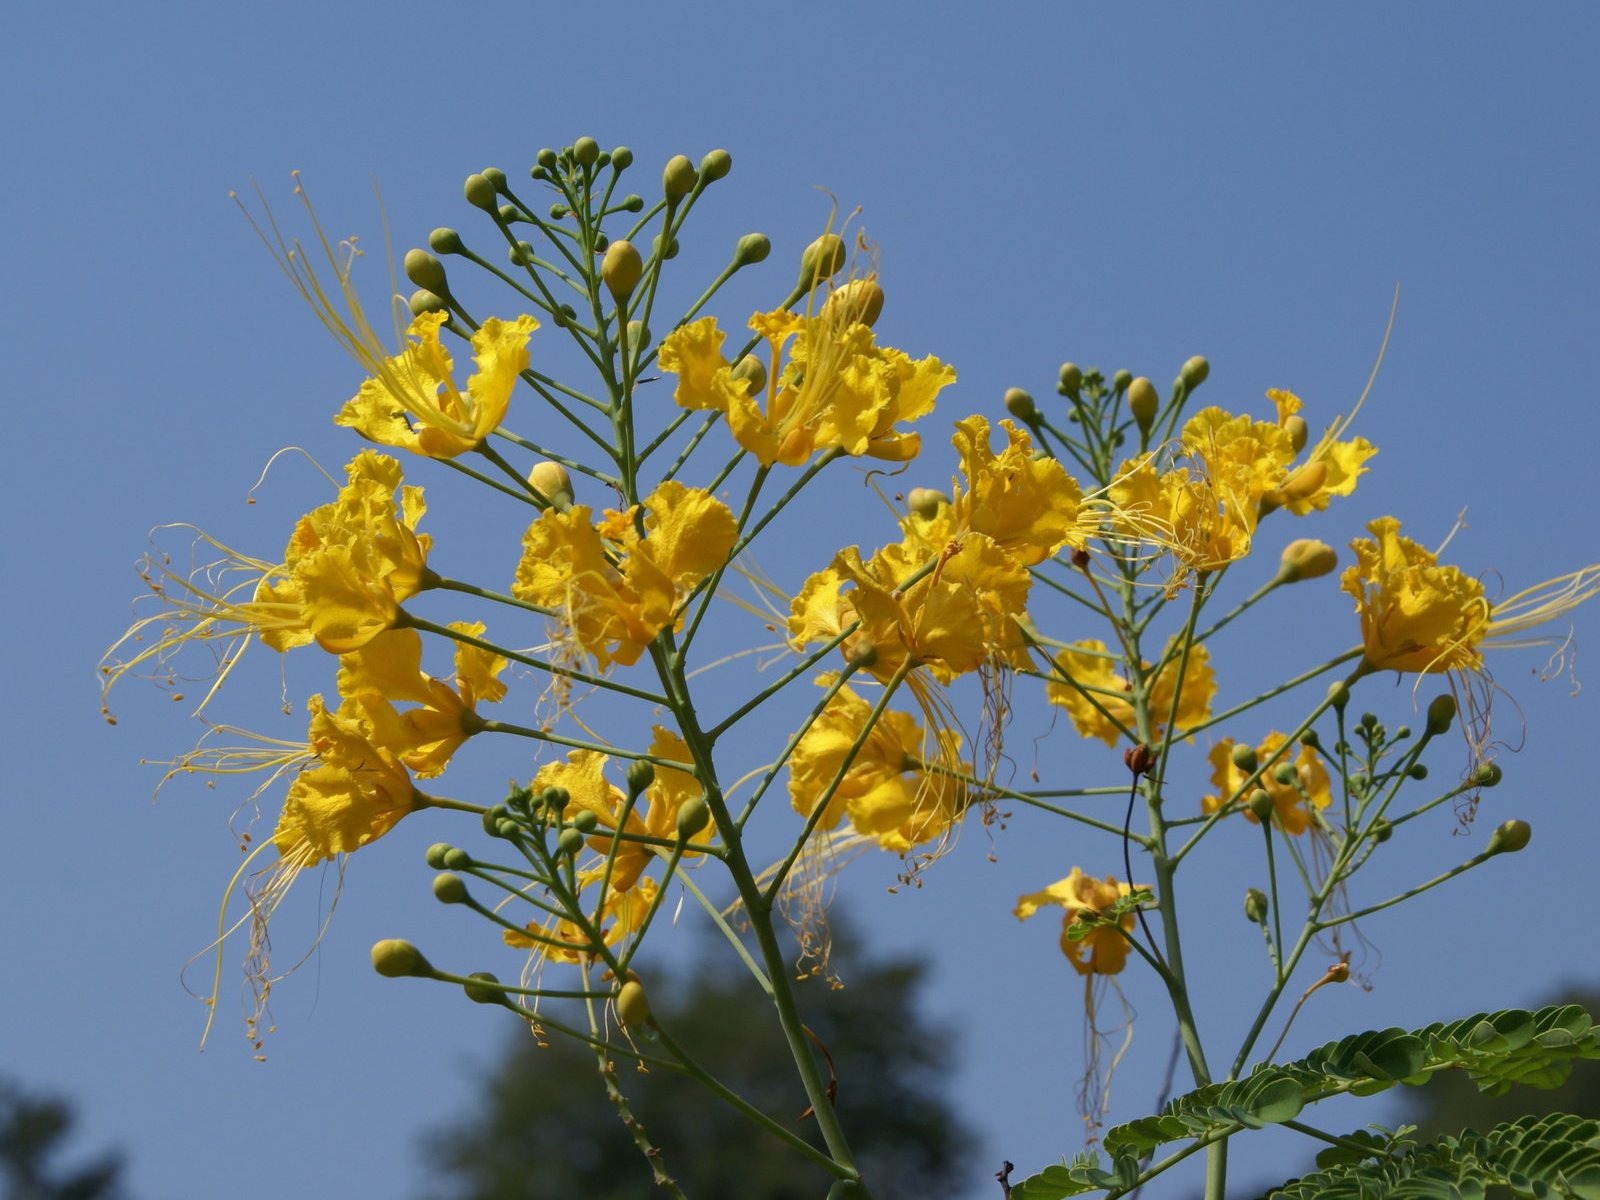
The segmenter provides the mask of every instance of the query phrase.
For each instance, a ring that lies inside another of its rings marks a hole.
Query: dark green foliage
[[[57,1098],[30,1096],[6,1081],[0,1080],[0,1177],[5,1185],[4,1200],[119,1200],[126,1195],[120,1184],[121,1160],[113,1154],[104,1155],[86,1165],[70,1169],[54,1164],[71,1132],[74,1119],[70,1106]]]
[[[924,968],[907,960],[871,962],[837,926],[832,963],[846,987],[836,990],[819,977],[798,986],[802,1017],[832,1055],[838,1076],[837,1104],[858,1162],[877,1200],[913,1200],[956,1193],[983,1169],[971,1156],[972,1136],[945,1103],[952,1037],[920,1018],[915,1008]],[[545,1049],[518,1026],[502,1062],[487,1080],[481,1109],[426,1138],[426,1153],[438,1178],[429,1195],[437,1200],[631,1200],[654,1193],[649,1168],[604,1095],[593,1050],[553,1036]],[[814,1200],[827,1191],[828,1176],[689,1079],[662,1071],[641,1074],[626,1060],[616,1059],[616,1078],[666,1169],[692,1200]],[[651,1004],[658,1020],[720,1080],[773,1117],[818,1142],[790,1056],[773,1022],[770,1002],[746,975],[706,969],[685,980],[650,979]]]

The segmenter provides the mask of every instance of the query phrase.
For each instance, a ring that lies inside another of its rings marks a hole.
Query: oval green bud
[[[522,219],[522,210],[515,205],[509,203],[505,203],[498,206],[497,211],[500,220],[503,224],[510,225]]]
[[[1130,371],[1124,369],[1116,371],[1112,378],[1113,391],[1122,392],[1127,390],[1134,378]]]
[[[1247,917],[1252,923],[1264,925],[1269,912],[1269,904],[1267,896],[1260,889],[1252,888],[1247,889],[1244,904],[1244,910]]]
[[[481,1004],[501,1004],[505,1002],[505,992],[500,988],[498,978],[491,972],[481,971],[471,973],[468,977],[469,982],[463,983],[463,990],[468,999]]]
[[[538,463],[530,470],[528,478],[530,484],[557,512],[565,512],[574,501],[574,493],[570,474],[563,465],[546,459]]]
[[[1181,368],[1179,377],[1187,390],[1192,391],[1199,387],[1209,377],[1209,365],[1208,360],[1201,356],[1192,356],[1184,362]]]
[[[732,162],[730,153],[724,149],[713,149],[702,158],[700,166],[700,176],[708,183],[719,180],[727,176],[731,170]]]
[[[1074,363],[1068,362],[1062,364],[1059,371],[1057,389],[1060,394],[1074,398],[1078,397],[1083,381],[1083,374],[1080,368]]]
[[[536,261],[537,251],[531,243],[525,240],[520,240],[508,247],[508,258],[514,266],[532,266]]]
[[[1457,702],[1451,693],[1444,693],[1435,697],[1428,706],[1426,717],[1426,732],[1431,736],[1443,735],[1450,729],[1457,713]]]
[[[873,327],[882,313],[885,297],[884,291],[874,278],[852,279],[833,290],[821,307],[820,314],[825,321],[845,326],[858,323],[868,327]]]
[[[507,840],[515,838],[522,830],[522,826],[512,818],[502,818],[496,825],[494,836]]]
[[[634,160],[634,154],[628,146],[617,146],[610,153],[611,165],[619,172],[631,166]]]
[[[1482,764],[1472,773],[1472,782],[1476,787],[1489,788],[1497,785],[1503,780],[1503,772],[1497,763],[1491,761]]]
[[[459,875],[446,871],[435,876],[432,885],[433,893],[436,899],[445,904],[456,904],[465,903],[469,898],[466,883]]]
[[[693,163],[685,155],[677,155],[670,159],[663,170],[662,181],[663,192],[669,203],[674,204],[692,191],[699,179]]]
[[[441,227],[433,229],[429,236],[429,246],[436,254],[458,254],[463,252],[465,247],[457,231],[448,227]]]
[[[498,194],[492,182],[479,172],[467,176],[463,186],[463,194],[470,204],[492,214],[498,214]]]
[[[617,304],[623,304],[631,294],[642,276],[642,259],[638,252],[629,241],[619,240],[611,243],[605,252],[600,269],[601,278]]]
[[[556,221],[562,220],[568,215],[569,209],[564,203],[553,203],[548,210],[548,215],[551,220]]]
[[[615,1002],[618,1018],[624,1026],[632,1028],[640,1026],[650,1020],[651,1012],[644,986],[636,979],[628,979],[619,990]]]
[[[580,137],[573,144],[573,157],[577,162],[586,167],[593,166],[597,161],[600,151],[598,143],[591,137]]]
[[[1131,412],[1141,432],[1147,433],[1152,427],[1160,405],[1159,393],[1149,378],[1141,376],[1130,380],[1127,386],[1127,401]]]
[[[1419,762],[1412,765],[1409,769],[1407,773],[1412,780],[1419,781],[1425,780],[1428,776],[1429,772],[1429,768],[1424,764]]]
[[[950,503],[949,498],[935,489],[920,487],[909,490],[906,498],[909,511],[924,519],[931,519],[937,515],[941,507]]]
[[[572,820],[572,827],[585,834],[593,833],[599,823],[598,815],[592,810],[584,809],[575,814]]]
[[[626,776],[628,794],[635,797],[641,794],[654,782],[655,770],[653,764],[642,760],[636,760],[627,767]]]
[[[1235,768],[1247,774],[1254,772],[1259,764],[1256,749],[1244,743],[1235,743],[1230,752],[1230,760]]]
[[[1265,789],[1255,788],[1246,799],[1247,806],[1260,822],[1269,823],[1276,809],[1271,796]]]
[[[555,150],[548,148],[541,148],[536,155],[536,163],[547,170],[555,169],[559,160]]]
[[[1392,823],[1382,817],[1373,822],[1372,835],[1375,844],[1383,844],[1391,839],[1394,831]]]
[[[493,837],[498,837],[498,824],[507,817],[507,811],[502,805],[496,805],[489,808],[482,816],[482,824],[486,833]]]
[[[712,818],[706,798],[702,794],[686,800],[679,805],[676,814],[676,826],[679,836],[685,840],[690,839],[705,829]]]
[[[1274,780],[1282,786],[1294,786],[1298,781],[1299,777],[1297,768],[1292,762],[1282,761],[1274,767]]]
[[[832,233],[825,233],[814,240],[804,249],[801,256],[798,283],[803,288],[813,288],[842,269],[847,259],[847,251],[842,238]]]
[[[454,870],[464,870],[470,868],[473,863],[470,853],[464,849],[457,847],[449,847],[442,856],[438,868]]]
[[[425,853],[425,862],[435,870],[443,869],[445,865],[444,858],[453,848],[449,843],[440,842],[430,845]]]
[[[503,170],[493,167],[486,167],[479,173],[498,191],[503,190],[507,183],[507,176]]]
[[[403,260],[403,269],[407,278],[416,286],[442,296],[449,294],[449,286],[445,270],[440,260],[428,251],[416,247],[407,251]]]
[[[564,811],[570,800],[570,795],[566,789],[558,786],[550,786],[545,789],[543,796],[543,802],[545,806],[558,816]]]
[[[433,968],[419,950],[409,942],[398,939],[385,939],[375,943],[370,951],[373,968],[381,975],[392,978],[407,977],[430,977],[433,973]]]
[[[663,252],[661,235],[657,234],[652,239],[652,256],[665,260],[675,259],[679,251],[679,244],[677,238],[671,238]]]
[[[644,200],[642,196],[635,194],[631,194],[624,198],[621,204],[622,210],[631,213],[636,213],[642,211],[644,204]]]
[[[1495,829],[1486,848],[1486,854],[1514,853],[1524,849],[1529,843],[1531,836],[1531,826],[1525,821],[1514,819],[1504,822]]]
[[[743,236],[736,243],[734,261],[738,266],[752,265],[763,261],[769,256],[771,248],[770,238],[760,233],[751,233]]]
[[[1315,539],[1296,539],[1287,545],[1282,553],[1277,579],[1282,583],[1292,583],[1322,577],[1332,572],[1337,565],[1337,552],[1328,544]]]
[[[422,289],[418,289],[411,294],[407,301],[408,309],[413,316],[419,316],[425,313],[434,312],[448,312],[449,308],[448,301],[433,292]]]
[[[768,373],[764,363],[753,355],[745,355],[733,367],[730,372],[733,377],[743,383],[749,395],[758,395],[765,389],[768,378]]]
[[[1348,685],[1342,681],[1338,681],[1329,686],[1327,693],[1330,706],[1342,713],[1349,703],[1350,693]]]
[[[1024,389],[1013,387],[1007,389],[1003,396],[1004,406],[1012,416],[1025,423],[1031,424],[1039,419],[1039,413],[1033,397]]]
[[[651,340],[651,331],[641,320],[631,320],[626,326],[629,345],[636,349],[647,346]]]
[[[1307,422],[1297,414],[1293,414],[1285,419],[1282,426],[1289,436],[1291,446],[1294,453],[1298,455],[1307,443],[1309,435],[1309,428]]]
[[[569,828],[562,831],[557,840],[557,852],[562,855],[573,856],[580,852],[585,843],[585,836],[582,831],[575,828]]]

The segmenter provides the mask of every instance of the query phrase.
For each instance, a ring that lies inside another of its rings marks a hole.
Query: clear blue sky
[[[147,801],[158,772],[137,762],[187,748],[196,731],[154,692],[129,687],[112,730],[98,716],[92,665],[126,622],[135,560],[152,525],[187,519],[271,553],[317,490],[309,469],[287,465],[251,510],[242,501],[272,450],[295,443],[335,466],[352,445],[328,420],[359,378],[276,273],[226,194],[257,178],[287,210],[289,169],[303,169],[329,227],[382,246],[368,177],[380,181],[398,250],[440,224],[469,224],[460,179],[490,163],[519,175],[539,147],[587,134],[636,149],[644,183],[670,154],[728,147],[736,164],[698,223],[708,275],[740,232],[763,229],[777,247],[766,285],[718,309],[729,323],[786,288],[796,253],[826,216],[818,186],[865,212],[890,297],[885,340],[957,365],[947,415],[989,411],[1011,384],[1047,398],[1063,358],[1167,379],[1190,353],[1211,358],[1206,400],[1265,413],[1264,389],[1291,387],[1324,413],[1344,411],[1363,387],[1397,281],[1404,289],[1388,360],[1358,427],[1382,449],[1360,491],[1311,532],[1341,546],[1369,518],[1391,511],[1432,544],[1468,509],[1451,558],[1508,591],[1598,558],[1594,347],[1600,330],[1600,140],[1592,89],[1600,10],[1581,3],[1292,6],[1011,4],[369,6],[280,4],[32,5],[9,16],[3,70],[8,386],[5,758],[0,1071],[81,1103],[88,1142],[123,1145],[139,1195],[170,1200],[410,1194],[416,1131],[466,1103],[470,1064],[492,1056],[504,1024],[448,990],[378,980],[366,963],[373,938],[414,933],[427,946],[478,934],[431,903],[419,854],[438,832],[419,819],[356,860],[322,950],[279,993],[267,1064],[254,1063],[226,1001],[209,1049],[195,1053],[203,1012],[178,986],[179,968],[205,945],[236,850],[224,822],[238,798],[191,787]],[[1598,818],[1585,754],[1600,712],[1597,693],[1534,679],[1540,655],[1496,659],[1504,731],[1526,718],[1526,744],[1468,838],[1441,821],[1416,841],[1416,876],[1464,857],[1507,815],[1533,822],[1533,847],[1366,929],[1382,953],[1372,984],[1310,1007],[1288,1043],[1302,1049],[1336,1034],[1535,1001],[1566,977],[1594,981],[1591,873]],[[885,897],[891,864],[876,862],[849,885],[878,945],[925,956],[935,972],[931,1008],[962,1032],[961,1103],[987,1139],[956,1196],[990,1196],[1001,1156],[1029,1171],[1076,1149],[1080,990],[1043,926],[1012,921],[1014,897],[1112,853],[1057,826],[1020,821],[992,843],[975,833],[914,892]],[[1191,956],[1212,965],[1200,1017],[1221,1031],[1238,1019],[1257,948],[1238,913],[1243,830],[1196,871]],[[1128,977],[1144,1022],[1115,1090],[1117,1118],[1150,1104],[1169,1044],[1157,999]],[[1299,645],[1355,640],[1345,602],[1325,594],[1238,656],[1296,665]],[[1040,752],[1104,772],[1105,753],[1060,731]],[[1239,1185],[1304,1160],[1285,1145]],[[1386,717],[1401,720],[1410,690],[1378,686]],[[1600,636],[1592,611],[1577,617],[1580,642]]]

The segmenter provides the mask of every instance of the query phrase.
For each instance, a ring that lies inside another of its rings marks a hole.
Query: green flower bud
[[[551,148],[541,148],[536,155],[536,163],[547,170],[555,169],[559,161],[557,153]]]
[[[510,818],[504,818],[496,823],[494,835],[500,838],[509,840],[514,838],[523,830],[518,822]]]
[[[767,369],[761,360],[751,355],[745,355],[733,367],[730,373],[735,379],[743,382],[749,395],[758,395],[765,389],[768,377]]]
[[[565,512],[573,502],[574,496],[570,474],[563,465],[546,459],[538,463],[531,469],[528,478],[530,485],[559,512]]]
[[[1131,412],[1142,433],[1147,433],[1152,427],[1160,405],[1160,399],[1156,388],[1150,379],[1141,376],[1130,380],[1127,386],[1127,401]],[[1124,373],[1118,372],[1119,378]]]
[[[492,182],[479,172],[467,176],[463,186],[463,193],[469,203],[489,213],[497,213],[498,205],[498,194]]]
[[[909,490],[906,498],[909,511],[922,518],[929,519],[935,517],[941,507],[950,503],[949,498],[935,489],[920,487]]]
[[[374,969],[381,975],[392,978],[407,977],[430,977],[433,973],[432,966],[415,946],[406,941],[398,939],[385,939],[375,943],[371,950],[371,959]]]
[[[482,822],[485,832],[492,837],[499,837],[498,828],[499,823],[507,817],[507,811],[501,804],[489,808],[482,816]]]
[[[1338,712],[1343,712],[1349,703],[1350,695],[1349,687],[1342,680],[1329,686],[1327,693],[1330,705]]]
[[[734,260],[739,267],[761,263],[769,256],[771,248],[770,240],[766,235],[759,233],[749,233],[740,238],[736,244]]]
[[[1247,774],[1254,772],[1259,764],[1256,749],[1244,743],[1235,743],[1230,752],[1230,760],[1235,768]]]
[[[652,239],[652,256],[665,260],[669,260],[676,257],[679,251],[679,244],[677,238],[671,238],[663,254],[661,234],[657,234]]]
[[[436,870],[442,869],[444,865],[444,856],[454,848],[448,843],[441,842],[432,844],[425,853],[425,860],[429,866]]]
[[[1425,780],[1428,776],[1429,772],[1429,768],[1424,764],[1419,762],[1412,765],[1407,774],[1412,780],[1419,781]]]
[[[833,276],[845,265],[847,253],[843,239],[832,233],[825,233],[810,243],[801,254],[798,285],[808,289]]]
[[[1298,781],[1299,777],[1296,765],[1290,762],[1284,761],[1277,764],[1274,770],[1274,780],[1284,786],[1294,786]]]
[[[631,194],[624,198],[621,205],[622,210],[631,213],[641,212],[644,206],[644,201],[643,197],[637,194]]]
[[[445,904],[459,904],[467,902],[469,897],[465,882],[459,875],[446,871],[435,876],[432,886],[433,893],[436,899]]]
[[[463,990],[468,999],[481,1004],[501,1004],[505,1002],[505,993],[499,986],[499,979],[491,972],[474,972],[467,977],[471,982],[463,983]]]
[[[1430,703],[1427,710],[1426,732],[1431,736],[1443,735],[1450,729],[1457,713],[1457,702],[1451,693],[1444,693],[1435,697]]]
[[[576,813],[572,820],[572,827],[586,834],[592,833],[598,825],[599,821],[598,815],[591,810],[586,809]]]
[[[1123,369],[1114,373],[1112,380],[1113,390],[1117,392],[1125,392],[1134,380],[1130,371]]]
[[[1059,372],[1057,389],[1060,394],[1077,399],[1083,380],[1083,374],[1080,368],[1074,363],[1068,362],[1061,365]]]
[[[407,250],[403,262],[403,269],[407,278],[418,287],[442,296],[449,294],[449,285],[443,265],[433,254],[419,248]]]
[[[422,289],[418,289],[412,293],[407,302],[408,308],[413,316],[419,316],[425,313],[434,312],[447,312],[449,308],[448,301],[433,292]]]
[[[1192,391],[1198,388],[1209,376],[1209,365],[1208,360],[1201,356],[1192,356],[1184,362],[1181,368],[1179,377],[1188,391]]]
[[[1292,583],[1322,577],[1332,572],[1337,565],[1337,553],[1330,545],[1315,539],[1298,539],[1288,544],[1282,553],[1277,579],[1282,583]]]
[[[429,245],[436,254],[458,254],[463,252],[465,247],[457,231],[448,227],[440,227],[433,230],[429,236]]]
[[[617,304],[623,304],[631,294],[642,276],[642,259],[638,252],[629,241],[619,240],[610,244],[603,257],[600,269],[601,278]]]
[[[727,176],[731,170],[732,162],[730,153],[724,149],[716,149],[709,152],[702,158],[700,166],[700,176],[707,183],[719,180]]]
[[[572,149],[574,159],[580,164],[586,167],[591,167],[596,163],[600,152],[598,144],[592,137],[580,137],[575,142]]]
[[[1297,455],[1307,443],[1309,435],[1309,428],[1306,421],[1296,413],[1286,418],[1283,423],[1284,430],[1288,433],[1293,451]]]
[[[1320,746],[1320,737],[1314,729],[1309,729],[1299,737],[1299,741],[1301,745],[1315,749]]]
[[[703,795],[687,799],[679,805],[676,814],[676,826],[680,837],[687,840],[704,830],[711,820],[709,805]]]
[[[634,155],[630,148],[623,146],[618,146],[610,152],[611,165],[619,172],[631,166],[634,160]]]
[[[1504,822],[1495,829],[1486,848],[1486,855],[1518,852],[1527,846],[1531,837],[1531,826],[1525,821],[1513,819]]]
[[[1483,788],[1495,787],[1503,778],[1503,772],[1497,763],[1491,761],[1482,764],[1473,772],[1471,781],[1476,786]]]
[[[501,191],[506,187],[507,177],[502,169],[492,167],[486,167],[480,173],[497,191]]]
[[[632,320],[626,325],[629,345],[637,349],[648,345],[651,340],[651,331],[642,321]]]
[[[874,326],[882,311],[885,297],[883,289],[873,278],[862,278],[848,281],[832,292],[822,306],[820,314],[825,321],[837,321],[840,325],[861,324],[870,328]]]
[[[543,796],[543,802],[546,807],[559,818],[560,814],[564,811],[570,800],[570,795],[565,788],[557,786],[550,786],[545,789]]]
[[[551,220],[556,221],[562,220],[568,215],[569,209],[564,203],[553,203],[548,210],[548,215]]]
[[[1261,823],[1269,823],[1271,818],[1275,811],[1275,806],[1270,795],[1265,789],[1255,788],[1248,796],[1246,802],[1249,809]]]
[[[464,849],[457,847],[447,848],[440,861],[438,869],[463,870],[470,868],[473,863],[470,853]]]
[[[698,177],[693,163],[685,155],[677,155],[670,159],[663,170],[662,182],[663,192],[670,205],[674,204],[690,193],[696,185]]]
[[[1013,387],[1006,390],[1003,397],[1004,406],[1011,415],[1019,420],[1030,424],[1038,420],[1039,414],[1034,398],[1024,389]]]
[[[636,1027],[650,1021],[651,1012],[647,996],[642,984],[636,979],[629,978],[620,988],[615,1001],[618,1016],[623,1025],[629,1027]]]
[[[537,253],[535,247],[529,242],[525,240],[520,240],[508,247],[508,258],[514,266],[521,266],[525,267],[534,265]]]
[[[1397,726],[1394,732],[1394,738],[1397,740],[1405,740],[1411,737],[1412,731],[1410,727],[1405,725]]]
[[[1392,823],[1380,817],[1372,826],[1372,836],[1375,844],[1383,844],[1391,839],[1394,831]]]
[[[655,770],[653,764],[642,760],[636,760],[629,765],[626,774],[626,779],[629,795],[635,797],[641,794],[654,782]]]
[[[1252,888],[1247,889],[1244,904],[1244,910],[1247,917],[1250,921],[1256,924],[1264,925],[1269,912],[1269,904],[1267,896],[1260,889]]]
[[[575,828],[567,828],[561,832],[557,840],[557,852],[562,855],[573,856],[580,852],[585,843],[585,836],[583,832]]]

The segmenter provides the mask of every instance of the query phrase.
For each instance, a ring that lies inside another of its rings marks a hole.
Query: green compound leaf
[[[1338,1094],[1370,1095],[1400,1084],[1421,1085],[1438,1070],[1461,1069],[1485,1093],[1498,1096],[1517,1082],[1546,1090],[1563,1084],[1577,1059],[1600,1059],[1600,1029],[1581,1006],[1567,1005],[1481,1014],[1412,1031],[1394,1028],[1360,1033],[1319,1047],[1297,1062],[1259,1065],[1242,1079],[1202,1087],[1172,1100],[1161,1113],[1112,1128],[1103,1140],[1115,1170],[1107,1172],[1092,1153],[1050,1168],[1012,1187],[1012,1200],[1050,1200],[1102,1190],[1118,1196],[1131,1189],[1130,1164],[1144,1163],[1162,1144],[1190,1140],[1208,1143],[1250,1129],[1293,1121],[1306,1106]],[[1407,1145],[1404,1151],[1331,1166],[1328,1175],[1349,1174],[1354,1190],[1328,1194],[1355,1197],[1481,1197],[1483,1183],[1514,1175],[1533,1189],[1527,1195],[1600,1199],[1600,1144],[1557,1142],[1541,1147],[1519,1122],[1496,1131],[1477,1160],[1501,1165],[1472,1175],[1452,1172],[1447,1157],[1436,1162]],[[1370,1184],[1361,1172],[1415,1160],[1404,1177]],[[1286,1198],[1317,1194],[1285,1191]],[[1538,1157],[1544,1148],[1553,1161]]]
[[[1507,1188],[1520,1200],[1553,1200],[1558,1197],[1600,1200],[1600,1121],[1567,1114],[1555,1114],[1543,1117],[1525,1117],[1496,1127],[1485,1135],[1470,1131],[1423,1146],[1408,1146],[1396,1154],[1377,1153],[1363,1160],[1338,1163],[1269,1191],[1261,1200],[1481,1200],[1490,1184]]]

